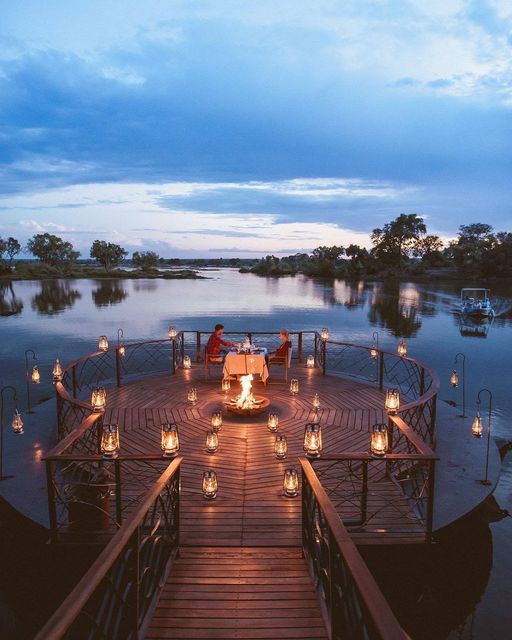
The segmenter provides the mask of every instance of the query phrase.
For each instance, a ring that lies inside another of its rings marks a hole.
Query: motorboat
[[[495,316],[490,300],[490,290],[485,288],[461,288],[461,313],[465,316],[477,320],[484,320],[491,319]]]

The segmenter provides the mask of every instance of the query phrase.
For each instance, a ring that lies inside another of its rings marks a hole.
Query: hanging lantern
[[[478,412],[472,424],[472,435],[477,438],[481,438],[483,434],[483,430],[482,421],[480,415],[480,413]]]
[[[172,326],[170,326],[168,332],[168,336],[170,340],[175,340],[177,337],[177,331],[176,327]]]
[[[24,427],[22,419],[18,409],[16,409],[15,412],[12,422],[12,428],[15,434],[20,434],[20,435],[24,433]]]
[[[321,333],[321,338],[324,342],[328,340],[329,338],[329,332],[328,328],[322,328]]]
[[[203,479],[202,483],[203,497],[210,500],[217,497],[218,485],[216,473],[212,470],[208,470],[203,473]]]
[[[187,395],[187,399],[189,403],[194,404],[197,402],[197,398],[198,398],[197,394],[197,390],[194,388],[192,388],[188,390]]]
[[[308,355],[306,363],[307,368],[314,368],[315,366],[315,359],[313,355]]]
[[[216,432],[220,431],[222,424],[223,420],[222,418],[222,414],[220,411],[216,411],[211,414],[211,425],[212,429]]]
[[[126,349],[123,343],[118,346],[118,353],[120,357],[124,357],[126,353]]]
[[[212,429],[207,431],[206,436],[206,448],[207,452],[211,454],[215,453],[218,449],[219,443],[218,433]]]
[[[378,350],[376,346],[374,345],[373,345],[370,351],[370,356],[371,354],[372,359],[376,359],[378,356]]]
[[[165,423],[161,425],[161,448],[163,452],[163,457],[168,458],[175,457],[178,453],[180,449],[178,426],[174,423]]]
[[[109,347],[108,340],[106,336],[100,336],[99,340],[98,345],[99,350],[106,352],[107,351]]]
[[[63,372],[61,364],[59,360],[60,359],[56,359],[53,367],[52,374],[54,383],[55,382],[61,381],[63,376]]]
[[[293,395],[297,395],[299,392],[299,383],[298,379],[292,379],[290,383],[290,393]]]
[[[322,438],[321,425],[317,423],[307,423],[305,427],[303,448],[308,458],[315,458],[319,457],[323,448]]]
[[[186,355],[183,358],[183,368],[186,369],[191,369],[191,360],[190,356]]]
[[[101,444],[101,450],[104,459],[112,459],[117,458],[120,448],[120,439],[118,427],[115,423],[111,425],[104,425],[102,433]]]
[[[388,434],[387,425],[383,424],[377,424],[372,427],[371,442],[371,452],[374,457],[383,457],[388,451]]]
[[[400,395],[398,389],[388,389],[386,392],[385,407],[386,411],[391,414],[396,414],[399,408],[400,404]]]
[[[277,459],[281,460],[286,458],[287,452],[287,439],[285,435],[278,434],[275,439],[274,450]]]
[[[398,344],[397,351],[399,356],[404,358],[407,354],[407,347],[406,343],[402,340],[400,340]]]
[[[278,430],[279,422],[279,417],[278,413],[272,412],[268,414],[268,428],[270,432],[275,432]]]
[[[231,385],[230,384],[230,380],[228,379],[223,379],[221,385],[222,390],[224,394],[227,394],[230,390]]]
[[[287,497],[295,497],[298,495],[299,485],[299,481],[297,472],[294,468],[290,468],[285,470],[284,474],[283,485],[283,494]]]
[[[105,410],[106,402],[106,392],[105,388],[101,387],[96,387],[92,389],[91,396],[91,403],[94,412],[102,412]]]
[[[456,388],[458,385],[458,374],[456,370],[453,370],[450,377],[450,383],[453,388]]]
[[[320,407],[320,401],[319,394],[317,393],[315,393],[312,400],[312,405],[314,409],[319,409]]]
[[[40,373],[37,365],[35,365],[32,370],[31,377],[32,382],[35,384],[39,384],[41,380]]]

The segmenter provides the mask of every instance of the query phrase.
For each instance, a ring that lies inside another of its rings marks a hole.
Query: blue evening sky
[[[321,244],[369,243],[369,232],[402,212],[424,215],[431,232],[451,239],[461,224],[484,220],[499,230],[512,230],[512,6],[511,0],[166,0],[1,0],[0,23],[0,236],[14,235],[24,242],[36,232],[48,231],[69,239],[86,255],[94,238],[117,241],[129,249],[153,249],[165,256],[248,256],[309,250]]]

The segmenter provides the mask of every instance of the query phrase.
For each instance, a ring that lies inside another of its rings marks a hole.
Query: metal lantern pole
[[[32,360],[36,362],[36,356],[35,352],[31,349],[27,349],[25,352],[25,373],[26,379],[27,401],[27,413],[30,414],[34,413],[31,408],[30,387],[30,378],[28,362],[28,354],[32,354]]]
[[[488,485],[492,484],[488,477],[489,457],[490,447],[491,425],[492,407],[492,401],[493,397],[492,392],[488,389],[484,388],[479,391],[477,397],[477,405],[481,404],[481,393],[487,393],[489,397],[488,413],[487,436],[486,453],[486,457],[485,478],[481,481],[483,485]]]
[[[455,355],[454,364],[455,368],[457,366],[458,358],[460,357],[462,361],[462,413],[459,417],[466,418],[465,409],[466,404],[465,399],[466,395],[465,372],[465,358],[466,360],[465,354],[460,352]]]
[[[8,385],[3,387],[0,391],[0,481],[13,477],[14,476],[3,476],[3,445],[4,423],[4,392],[8,390],[12,392],[12,398],[14,403],[18,402],[17,401],[17,397],[16,390],[12,385]]]

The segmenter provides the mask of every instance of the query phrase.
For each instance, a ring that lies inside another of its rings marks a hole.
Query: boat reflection
[[[493,320],[481,322],[481,321],[474,320],[461,314],[459,321],[459,330],[462,337],[471,337],[486,338],[493,323]]]
[[[19,315],[23,309],[23,301],[16,297],[12,282],[0,282],[0,316],[5,317]]]
[[[96,307],[104,307],[118,304],[124,301],[128,296],[128,292],[123,286],[122,281],[111,279],[109,280],[100,280],[96,281],[98,285],[96,289],[92,291],[92,298]]]
[[[42,315],[55,315],[73,307],[77,300],[81,299],[82,295],[77,289],[72,286],[74,282],[59,280],[47,280],[40,283],[41,288],[40,292],[34,295],[31,301],[31,305],[32,309]]]

